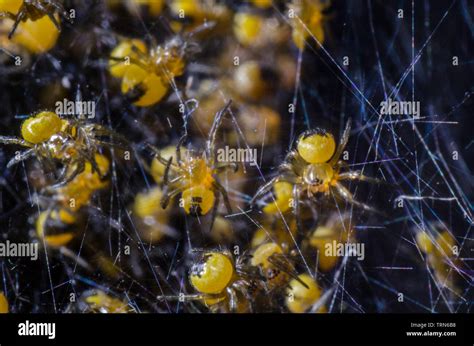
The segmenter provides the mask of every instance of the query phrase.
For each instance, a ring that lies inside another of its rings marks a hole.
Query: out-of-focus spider
[[[17,28],[20,22],[24,22],[28,20],[35,21],[47,15],[55,26],[60,31],[60,26],[55,16],[56,12],[67,20],[70,20],[64,8],[61,0],[21,0],[23,1],[13,0],[15,2],[22,2],[16,14],[9,11],[4,11],[0,12],[0,18],[5,17],[12,19],[14,22],[13,26],[8,36],[10,40]]]
[[[305,283],[298,278],[298,274],[294,266],[294,255],[287,252],[288,245],[282,246],[274,242],[267,242],[257,247],[253,252],[250,264],[258,269],[261,274],[265,279],[265,288],[267,292],[278,291],[285,288],[291,279],[299,281],[303,286],[307,287]]]
[[[419,249],[425,256],[426,262],[433,272],[433,277],[437,282],[440,287],[449,289],[453,292],[459,294],[460,290],[457,286],[462,281],[463,277],[462,262],[459,258],[459,246],[455,237],[449,229],[441,222],[432,222],[426,230],[416,231],[416,244]]]
[[[307,311],[321,299],[322,293],[322,288],[318,285],[317,281],[307,274],[305,273],[298,276],[299,280],[295,279],[291,280],[287,288],[287,295],[285,300],[288,310],[293,313],[303,313]],[[324,304],[317,311],[321,313],[328,312]]]
[[[84,171],[87,162],[91,164],[92,173],[96,172],[102,177],[104,176],[100,169],[95,157],[98,152],[99,146],[127,146],[127,140],[113,131],[98,124],[84,122],[70,119],[61,119],[56,113],[43,111],[25,120],[21,127],[21,138],[16,137],[0,136],[0,143],[18,145],[28,148],[24,151],[20,152],[6,164],[8,168],[34,155],[48,172],[56,172],[55,162],[59,161],[62,165],[58,180],[54,187],[63,186],[72,181],[76,176]],[[107,136],[112,142],[100,139]]]
[[[112,76],[122,79],[121,90],[134,105],[141,107],[147,107],[158,103],[167,95],[169,90],[176,88],[175,78],[184,74],[187,66],[187,60],[200,50],[198,43],[193,39],[193,35],[202,30],[206,30],[213,25],[206,24],[187,34],[178,34],[161,44],[157,44],[154,39],[149,47],[143,40],[122,38],[118,45],[112,51],[109,58],[108,69]]]
[[[286,182],[293,185],[292,194],[285,194],[288,204],[294,206],[293,210],[298,220],[300,198],[303,192],[309,200],[314,199],[316,195],[321,193],[327,196],[332,194],[343,199],[356,206],[369,211],[376,211],[375,209],[354,199],[352,193],[340,182],[346,180],[354,180],[372,182],[381,182],[376,179],[363,175],[360,171],[341,171],[347,165],[339,159],[348,141],[352,121],[348,120],[340,142],[337,148],[333,135],[322,129],[315,129],[304,132],[298,139],[296,149],[289,152],[284,162],[280,165],[278,175],[270,180],[257,191],[251,202],[251,205],[273,188],[276,182]],[[276,203],[282,205],[281,197]]]
[[[305,47],[306,41],[309,36],[314,36],[317,41],[321,44],[323,44],[325,38],[324,27],[324,22],[326,18],[325,10],[330,6],[330,1],[310,0],[292,0],[288,6],[288,11],[290,19],[290,24],[292,27],[292,39],[296,46],[302,51]]]
[[[148,48],[143,40],[133,39],[124,40],[117,45],[111,53],[109,64],[109,70],[114,77],[122,78],[122,82],[121,89],[123,94],[127,95],[134,104],[141,107],[146,107],[154,104],[160,101],[168,92],[175,77],[181,76],[184,72],[186,64],[185,62],[186,42],[181,40],[177,36],[163,45],[158,45],[154,48]]]
[[[223,116],[229,109],[231,105],[231,100],[217,114],[207,140],[205,150],[201,153],[196,153],[188,149],[183,156],[180,148],[187,136],[183,136],[176,147],[176,164],[172,162],[173,158],[172,156],[167,160],[160,155],[159,151],[155,150],[157,155],[156,159],[166,166],[163,181],[163,196],[161,200],[161,204],[164,210],[174,196],[181,194],[181,205],[187,214],[205,215],[213,208],[213,221],[216,215],[217,209],[219,202],[219,197],[221,194],[228,212],[232,214],[232,210],[226,190],[219,181],[218,174],[230,168],[235,171],[237,167],[236,163],[222,162],[216,162],[215,141],[217,132]]]
[[[77,302],[71,303],[66,310],[67,313],[115,313],[113,314],[122,313],[135,313],[136,309],[127,302],[117,297],[111,295],[99,289],[91,289],[82,293]]]

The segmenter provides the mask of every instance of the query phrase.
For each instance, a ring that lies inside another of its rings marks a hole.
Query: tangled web
[[[95,303],[99,312],[203,312],[207,311],[298,312],[470,312],[472,305],[473,265],[473,177],[471,172],[474,147],[472,135],[474,6],[466,0],[440,1],[310,1],[276,2],[188,1],[146,2],[141,7],[132,1],[63,1],[68,20],[63,19],[58,39],[51,49],[40,53],[11,44],[7,19],[0,19],[0,97],[3,136],[18,136],[23,120],[42,111],[55,111],[56,102],[66,100],[94,103],[94,117],[82,120],[111,130],[110,143],[97,149],[110,163],[107,186],[93,191],[75,214],[74,228],[60,219],[60,232],[76,234],[73,241],[55,247],[38,234],[38,219],[58,206],[57,196],[67,192],[46,193],[65,164],[40,165],[36,151],[29,159],[8,166],[19,148],[5,143],[1,147],[0,233],[2,242],[38,244],[38,260],[17,256],[0,256],[1,288],[10,312],[88,312]],[[331,134],[339,144],[349,118],[352,123],[346,147],[341,151],[342,171],[358,172],[371,179],[343,181],[354,202],[330,192],[292,198],[288,210],[282,210],[277,192],[270,187],[264,197],[251,204],[258,189],[279,175],[290,151],[297,149],[304,131]],[[162,208],[163,195],[177,184],[177,158],[167,161],[181,144],[182,160],[205,149],[208,160],[214,151],[252,154],[241,162],[235,157],[237,172],[225,169],[218,174],[224,193],[209,187],[199,193],[198,212],[187,205],[184,187]],[[183,71],[160,65],[151,73],[163,79],[147,85],[132,81],[140,74],[115,76],[111,67],[127,59],[135,67],[151,47],[162,47],[179,38],[180,47],[186,46]],[[223,288],[207,291],[199,282],[207,278],[206,266],[211,259],[226,268],[218,254],[230,259],[232,278],[224,279]],[[277,263],[258,262],[257,247],[276,243],[282,253]],[[114,61],[112,51],[128,38],[142,40],[146,46],[140,54],[138,44]],[[258,40],[237,25],[254,16],[261,22]],[[312,3],[314,19],[307,21],[307,12],[293,12],[300,3]],[[293,304],[300,294],[314,295],[297,307]],[[144,105],[149,90],[163,95]],[[22,63],[15,68],[16,54],[22,54]],[[61,116],[73,122],[77,114]],[[21,34],[22,23],[11,38]]]

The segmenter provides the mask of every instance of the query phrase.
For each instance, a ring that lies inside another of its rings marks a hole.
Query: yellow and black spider
[[[62,169],[56,186],[62,186],[72,181],[76,176],[84,171],[87,162],[91,165],[92,173],[97,172],[100,176],[104,177],[96,160],[96,154],[99,154],[99,147],[121,146],[125,147],[127,142],[124,138],[113,131],[96,123],[86,123],[82,121],[69,119],[63,119],[53,112],[43,111],[25,120],[21,127],[21,138],[5,136],[0,136],[0,143],[19,145],[28,149],[17,154],[6,166],[9,167],[33,156],[37,158],[49,172],[56,173],[55,162],[62,163]],[[105,141],[104,137],[108,138],[112,141]]]
[[[181,205],[187,214],[205,215],[213,208],[213,220],[216,214],[219,201],[219,196],[222,195],[228,213],[232,213],[232,209],[228,197],[226,190],[219,181],[218,174],[223,171],[230,169],[236,170],[238,166],[234,163],[222,162],[216,162],[215,144],[216,134],[223,116],[230,109],[231,104],[230,100],[223,109],[217,113],[213,126],[210,131],[204,152],[197,153],[187,149],[183,156],[180,148],[186,137],[182,137],[176,148],[176,163],[173,163],[172,155],[168,160],[161,156],[158,150],[156,158],[165,166],[163,181],[163,196],[160,202],[164,210],[167,207],[171,199],[181,194]]]
[[[48,16],[59,32],[61,30],[59,22],[55,17],[56,12],[67,20],[70,20],[63,6],[62,1],[58,0],[10,0],[7,11],[0,11],[0,17],[6,17],[14,20],[14,23],[8,37],[11,38],[15,32],[19,24],[28,20],[35,21],[47,16]]]
[[[276,291],[286,288],[291,279],[299,281],[303,286],[307,287],[305,283],[298,278],[298,274],[294,266],[294,253],[288,253],[288,247],[286,243],[281,245],[271,241],[260,245],[253,251],[250,264],[258,269],[265,281],[265,289],[267,292]]]
[[[191,285],[197,293],[195,294],[182,294],[179,296],[163,296],[158,298],[164,300],[199,301],[206,305],[211,311],[234,312],[248,312],[252,311],[252,306],[257,294],[264,289],[263,282],[264,278],[252,267],[248,265],[248,254],[244,253],[236,258],[228,251],[224,250],[204,250],[202,251],[194,250],[199,252],[199,255],[193,263],[189,273],[189,280]]]
[[[337,146],[333,135],[325,130],[319,128],[307,131],[300,135],[297,141],[296,149],[289,152],[284,162],[280,165],[278,175],[270,180],[258,190],[251,201],[252,205],[274,187],[277,199],[269,205],[273,204],[277,207],[293,206],[294,213],[298,219],[300,198],[305,197],[313,201],[317,195],[322,194],[326,196],[332,195],[343,199],[362,209],[377,212],[374,208],[354,199],[353,194],[340,182],[346,180],[355,180],[380,183],[377,179],[365,176],[361,171],[342,171],[347,164],[339,158],[347,144],[350,134],[351,122],[350,119],[347,123],[340,142]],[[289,185],[291,193],[282,193],[283,186],[287,190]]]
[[[121,78],[121,91],[135,105],[141,107],[147,107],[158,103],[168,94],[169,89],[176,89],[175,78],[184,74],[187,65],[187,61],[189,57],[194,55],[199,49],[199,45],[191,39],[193,32],[185,35],[177,34],[162,44],[158,44],[153,41],[151,45],[147,45],[143,40],[139,39],[122,38],[116,47],[111,51],[108,64],[108,68],[111,75],[117,78]],[[208,26],[203,26],[204,30]]]

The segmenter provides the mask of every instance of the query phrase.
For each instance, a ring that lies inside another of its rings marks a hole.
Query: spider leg
[[[189,248],[189,253],[192,254],[203,254],[209,251],[208,250],[208,249],[200,247],[194,247],[190,249]]]
[[[3,144],[9,145],[11,144],[18,145],[31,148],[33,145],[29,143],[24,140],[17,137],[1,136],[0,137],[0,143]]]
[[[131,147],[129,141],[122,135],[116,132],[98,124],[92,124],[87,126],[86,137],[93,137],[93,141],[99,143],[107,145],[120,147],[125,148]],[[109,137],[113,142],[103,141],[94,137]],[[87,136],[88,131],[89,132],[93,133],[93,136]]]
[[[182,178],[183,180],[183,175],[179,175],[174,178],[168,181],[170,182],[167,183],[172,184],[173,184],[181,180]]]
[[[284,255],[275,253],[268,258],[268,262],[270,263],[279,270],[287,274],[291,277],[296,280],[306,288],[309,289],[308,285],[298,277],[298,274],[294,267]]]
[[[96,172],[99,176],[102,181],[105,177],[106,177],[107,173],[104,174],[100,169],[94,156],[95,155],[88,155],[87,158],[89,163],[91,164],[92,172]]]
[[[209,134],[208,139],[206,143],[206,156],[210,159],[212,164],[214,163],[214,152],[215,142],[217,131],[221,123],[224,114],[230,109],[233,100],[229,100],[221,110],[217,112]]]
[[[39,147],[39,153],[37,153],[37,157],[44,171],[49,172],[55,172],[56,170],[56,166],[53,158],[49,149],[44,145],[43,145]]]
[[[183,299],[191,301],[207,299],[208,295],[198,294],[193,294],[191,295],[168,295],[170,296],[165,295],[157,296],[157,298],[159,301],[170,300],[179,300]]]
[[[164,186],[168,185],[169,179],[169,173],[171,166],[173,157],[172,156],[168,159],[170,160],[167,160],[163,179],[163,184]]]
[[[346,201],[354,205],[367,211],[378,213],[383,215],[383,213],[382,213],[376,209],[364,203],[360,202],[355,199],[350,191],[340,183],[336,183],[335,187],[336,193]]]
[[[91,140],[96,146],[112,147],[124,150],[126,150],[130,148],[130,146],[121,142],[111,142],[97,139],[93,139]]]
[[[246,282],[240,282],[243,280],[240,280],[233,284],[233,285],[236,291],[240,292],[243,295],[247,301],[247,305],[250,313],[254,312],[253,311],[253,307],[251,302],[253,301],[253,297],[252,296],[249,292],[248,287],[250,287],[250,284]]]
[[[161,164],[165,165],[165,168],[168,164],[169,159],[166,159],[163,157],[158,153],[155,156],[155,157]],[[171,166],[176,166],[173,164],[171,164]]]
[[[11,30],[9,34],[8,35],[8,39],[11,39],[17,28],[20,22],[25,18],[26,14],[27,13],[23,10],[25,9],[20,9],[16,16],[14,16],[15,21]]]
[[[148,53],[142,51],[134,44],[133,43],[131,48],[134,54],[135,53],[138,57],[138,59],[131,58],[134,60],[130,62],[132,62],[137,65],[140,66],[145,69],[147,68],[147,64],[146,62],[148,58]]]
[[[0,18],[4,18],[4,17],[14,20],[16,19],[16,15],[13,14],[13,13],[6,11],[0,11]]]
[[[339,144],[335,153],[329,162],[330,165],[333,166],[338,162],[341,155],[348,142],[350,134],[351,124],[352,121],[350,117],[348,120]]]
[[[74,170],[71,171],[73,172],[55,184],[51,185],[52,190],[53,189],[62,187],[66,185],[72,181],[82,172],[84,171],[85,167],[85,161],[86,160],[82,159],[76,163],[76,166]]]
[[[168,191],[168,185],[166,185],[163,192],[163,195],[160,202],[162,209],[166,209],[169,204],[170,200],[181,192],[181,189],[179,188],[176,189],[171,191]]]
[[[215,169],[216,173],[219,173],[227,171],[229,169],[231,169],[233,172],[234,173],[238,171],[238,164],[233,162],[231,163],[223,163],[216,165]]]
[[[49,9],[42,5],[40,1],[39,0],[36,4],[36,7],[48,16],[51,21],[55,26],[60,33],[61,29],[59,24],[54,16],[54,14],[49,11]],[[52,4],[52,2],[48,3],[51,4]]]
[[[54,16],[54,15],[49,12],[47,14],[49,18],[59,32],[61,31],[61,28],[58,22]]]
[[[232,210],[231,206],[226,189],[222,186],[218,180],[215,180],[213,183],[213,187],[222,194],[224,201],[225,206],[227,210],[228,214],[232,214]]]
[[[154,146],[150,144],[146,144],[146,148],[147,146],[152,151],[155,156],[154,155],[154,159],[156,159],[162,164],[166,167],[168,164],[169,159],[166,159],[160,155],[160,150]],[[173,164],[173,163],[169,164],[173,167],[177,166]],[[150,167],[146,164],[146,165],[150,171]]]
[[[81,267],[90,272],[94,272],[94,268],[80,255],[80,253],[77,254],[73,251],[69,249],[65,246],[61,246],[59,250],[60,254],[72,260],[76,263]]]
[[[7,167],[8,168],[9,168],[18,163],[27,159],[33,155],[35,151],[33,150],[35,149],[31,148],[24,151],[17,156],[16,155],[8,162]]]
[[[279,170],[281,172],[287,171],[291,171],[292,169],[292,165],[290,163],[286,162],[285,162],[280,165]]]
[[[181,148],[183,144],[187,138],[187,134],[185,133],[179,140],[176,146],[176,155],[178,166],[181,166],[182,164],[181,152]]]
[[[56,9],[58,13],[60,13],[62,17],[66,19],[67,21],[71,22],[71,18],[68,16],[67,12],[64,7],[61,3],[55,1],[51,1],[50,4],[52,6]]]
[[[226,290],[228,294],[229,298],[229,308],[231,312],[235,312],[237,308],[237,296],[235,292],[231,287],[227,287]]]
[[[370,177],[363,175],[361,171],[348,171],[350,172],[346,172],[339,174],[339,180],[356,180],[369,182],[373,183],[380,184],[384,183],[384,181],[371,177]]]
[[[118,57],[110,56],[109,59],[110,60],[116,61],[114,63],[109,66],[114,67],[124,62],[124,58],[122,57]]]
[[[78,149],[78,153],[84,157],[86,161],[90,163],[92,173],[97,172],[101,179],[104,177],[98,166],[94,156],[93,153],[91,153],[85,150]]]
[[[297,159],[298,155],[297,151],[295,150],[291,150],[293,151],[288,152],[285,158],[285,162],[289,162],[293,160]]]
[[[70,166],[69,161],[70,163],[69,159],[67,162],[64,162],[64,167],[62,168],[60,173],[58,177],[58,181],[62,181],[66,177],[68,172],[68,167]]]
[[[217,21],[205,21],[205,22],[192,29],[192,31],[183,34],[184,37],[192,42],[190,39],[194,36],[204,31],[209,30],[213,28],[217,25],[216,22]],[[198,49],[200,48],[195,48]]]
[[[111,138],[114,139],[116,138],[128,143],[128,140],[122,135],[108,128],[98,124],[92,124],[92,130],[94,134],[94,135],[101,136],[106,136]]]
[[[297,226],[297,230],[298,234],[302,234],[303,230],[302,222],[300,212],[300,197],[299,199],[300,193],[300,188],[298,184],[293,185],[293,200],[294,206],[293,211]]]
[[[276,176],[267,182],[262,186],[260,187],[252,198],[249,203],[251,206],[255,205],[256,201],[265,194],[272,189],[273,185],[280,179],[280,176]]]

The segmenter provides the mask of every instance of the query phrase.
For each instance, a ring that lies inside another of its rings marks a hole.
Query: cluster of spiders
[[[28,115],[21,123],[18,108],[7,106],[3,115],[17,136],[0,135],[1,150],[8,159],[3,168],[9,180],[24,173],[23,188],[17,184],[15,212],[27,217],[15,220],[4,210],[10,230],[24,230],[5,235],[41,244],[44,260],[32,265],[39,271],[55,267],[51,276],[32,279],[32,289],[38,290],[49,282],[61,287],[60,294],[53,288],[50,295],[31,293],[28,299],[14,299],[20,290],[10,288],[25,284],[8,282],[0,288],[0,311],[35,311],[36,306],[48,307],[46,311],[105,313],[195,311],[232,312],[326,312],[332,309],[331,297],[351,253],[339,257],[327,252],[328,245],[357,243],[354,215],[381,216],[377,207],[354,193],[354,186],[373,187],[382,181],[351,168],[343,157],[351,140],[351,118],[346,116],[341,136],[322,125],[298,127],[299,135],[289,135],[292,114],[287,115],[304,66],[297,62],[308,48],[315,50],[324,42],[330,1],[296,0],[283,4],[269,0],[253,0],[240,4],[226,1],[132,0],[98,2],[94,10],[101,14],[100,20],[84,15],[90,10],[80,3],[55,0],[21,0],[7,5],[0,1],[0,40],[39,63],[38,73],[49,77],[41,80],[34,107],[27,101]],[[64,97],[76,97],[82,89],[82,99],[93,98],[99,109],[97,118],[86,120],[57,112],[52,105]],[[448,269],[443,260],[448,251],[437,251],[425,236],[418,237],[430,264],[440,272]],[[19,68],[5,64],[0,70],[13,85],[14,76],[24,77],[36,73],[35,65]],[[221,157],[223,152],[250,151],[254,148],[263,148],[248,161]],[[56,300],[56,294],[72,295],[76,298]],[[31,43],[20,36],[35,31]],[[78,21],[72,22],[69,14],[77,12]],[[40,21],[48,21],[44,26],[32,29]],[[41,65],[43,56],[52,66]],[[450,276],[438,274],[439,281]],[[24,302],[8,306],[12,300]]]

